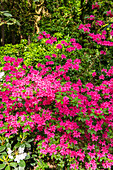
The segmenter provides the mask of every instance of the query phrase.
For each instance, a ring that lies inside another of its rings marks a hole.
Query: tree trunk
[[[30,39],[30,35],[28,35],[28,46],[31,42]]]

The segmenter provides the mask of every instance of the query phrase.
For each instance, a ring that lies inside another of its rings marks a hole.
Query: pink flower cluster
[[[95,16],[93,15],[89,15],[91,16],[87,16],[87,20],[94,20],[95,18]]]
[[[113,29],[110,33],[111,36],[113,36]]]
[[[113,46],[113,42],[109,41],[106,41],[105,38],[106,40],[106,38],[104,34],[100,35],[102,34],[98,34],[90,33],[89,36],[94,40],[92,41],[98,42],[96,43],[104,46]],[[104,41],[101,40],[104,39],[104,40]]]
[[[62,45],[60,44],[59,43],[56,47],[56,48],[61,49],[62,49]]]
[[[84,24],[86,25],[80,24],[78,28],[79,29],[83,29],[84,32],[90,32],[89,26],[90,28],[91,26],[91,24]]]
[[[100,20],[97,20],[96,22],[96,26],[97,25],[101,26],[104,25],[104,22]]]
[[[102,50],[101,49],[100,54],[106,55],[106,52]]]
[[[71,38],[69,43],[68,43],[64,40],[60,41],[62,42],[56,45],[56,49],[62,49],[64,44],[64,46],[68,46],[66,49],[66,51],[71,52],[76,50],[77,48],[77,50],[82,49],[82,47],[78,42],[77,44],[76,39],[72,38]],[[57,38],[56,37],[52,37],[50,35],[48,40],[46,40],[45,44],[51,44],[51,45],[55,42],[57,42]],[[44,32],[44,35],[42,31],[42,34],[38,34],[41,36],[38,36],[38,38],[39,40],[43,38],[47,38],[48,36],[49,35]],[[90,24],[86,24],[86,26],[84,28],[85,32],[86,31],[90,30],[87,28],[90,27]],[[50,59],[50,57],[46,56],[45,57],[45,58]],[[62,59],[66,57],[64,55],[63,57],[61,56]],[[55,55],[52,56],[55,57],[56,53]]]
[[[105,15],[112,17],[113,17],[113,13],[110,9],[109,11],[105,11],[108,13]]]
[[[51,44],[52,45],[56,40],[57,42],[57,38],[55,37],[51,37],[49,33],[48,35],[45,31],[40,34],[39,35],[37,38],[39,39],[37,40],[40,40],[44,38],[48,38],[48,41],[47,39],[46,44]]]
[[[96,9],[95,8],[99,9],[100,6],[99,6],[98,2],[94,2],[96,3],[92,5],[92,9]]]
[[[113,46],[113,42],[112,41],[108,41],[106,40],[106,36],[107,32],[104,30],[100,33],[102,34],[98,33],[99,34],[90,33],[91,29],[89,28],[93,28],[92,27],[90,23],[86,24],[82,25],[84,24],[80,24],[78,28],[80,30],[81,28],[84,32],[85,33],[89,33],[88,36],[90,36],[93,40],[94,41],[98,44],[100,45],[107,46]],[[97,25],[101,26],[105,24],[104,21],[100,20],[96,20],[95,19],[95,16],[94,15],[91,15],[86,17],[87,19],[88,20],[94,20],[96,25]],[[106,15],[112,17],[113,15],[111,11],[111,9],[109,12],[108,10]],[[93,5],[93,9],[98,7],[98,4],[96,3],[97,6],[94,7]],[[113,31],[112,32],[111,30],[110,35],[113,36]],[[112,26],[113,24],[111,24],[111,29],[113,26]]]

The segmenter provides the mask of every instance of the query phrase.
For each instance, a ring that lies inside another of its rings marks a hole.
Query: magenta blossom
[[[62,49],[62,45],[60,44],[59,43],[56,47],[56,48],[61,49]]]

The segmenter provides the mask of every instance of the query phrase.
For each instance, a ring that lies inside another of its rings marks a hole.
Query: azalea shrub
[[[4,58],[5,63],[3,70],[5,74],[2,81],[0,94],[1,100],[0,108],[1,112],[0,117],[0,144],[1,142],[0,151],[0,160],[2,164],[0,165],[0,169],[13,167],[15,168],[22,167],[28,169],[36,164],[38,169],[44,169],[49,168],[48,161],[57,168],[67,167],[73,169],[99,169],[106,168],[110,169],[113,164],[113,154],[112,150],[113,144],[113,137],[112,133],[113,127],[112,123],[113,121],[113,66],[108,70],[104,69],[102,70],[103,74],[99,78],[101,82],[97,87],[91,83],[83,84],[80,79],[76,83],[72,83],[66,73],[68,73],[69,69],[77,70],[79,69],[80,59],[76,59],[73,63],[70,59],[62,66],[56,66],[56,69],[51,74],[47,74],[49,70],[45,66],[38,63],[36,67],[41,67],[41,70],[36,70],[31,66],[26,67],[23,63],[23,58],[15,58],[6,56]],[[93,77],[96,75],[93,72]]]

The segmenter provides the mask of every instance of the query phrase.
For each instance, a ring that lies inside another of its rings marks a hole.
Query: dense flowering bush
[[[20,167],[25,165],[24,159],[30,159],[30,156],[35,153],[37,160],[40,156],[40,160],[48,157],[49,160],[57,163],[57,167],[69,167],[72,169],[92,169],[110,168],[113,164],[113,155],[112,151],[113,143],[113,134],[112,136],[113,125],[113,66],[108,70],[102,69],[103,74],[99,77],[101,81],[100,85],[96,86],[91,83],[83,84],[80,79],[76,83],[72,83],[67,75],[69,68],[79,70],[80,59],[76,59],[73,63],[71,59],[68,59],[64,65],[56,66],[56,70],[51,73],[53,74],[47,74],[49,69],[44,65],[38,62],[38,67],[41,67],[41,70],[34,70],[32,66],[27,67],[22,65],[23,59],[10,57],[6,56],[4,59],[6,63],[3,69],[5,73],[4,77],[5,79],[1,87],[0,95],[1,99],[0,109],[1,111],[0,118],[1,148],[1,152],[7,149],[8,151],[3,153],[3,158],[1,155],[0,161],[4,161],[4,168],[6,165],[16,167],[18,162]],[[36,168],[49,167],[46,163],[42,165],[40,161],[37,161],[38,167]],[[33,142],[33,146],[36,150],[30,148],[32,145],[27,142],[28,138],[31,138]],[[19,154],[23,155],[20,158]],[[8,158],[6,156],[8,152]]]

